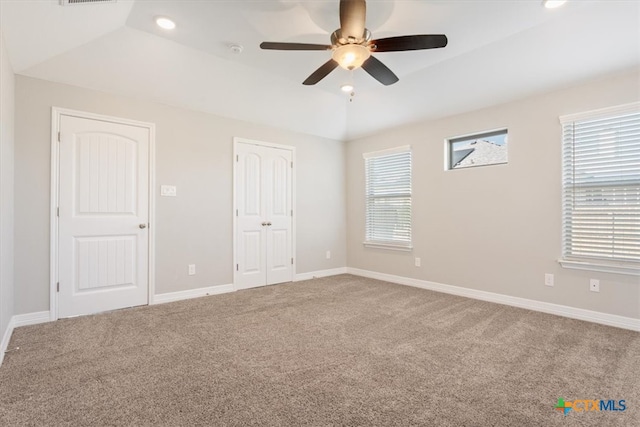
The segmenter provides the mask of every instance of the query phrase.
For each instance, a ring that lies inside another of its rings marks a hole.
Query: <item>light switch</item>
[[[170,197],[176,197],[177,193],[177,191],[176,186],[165,185],[161,185],[161,196]]]

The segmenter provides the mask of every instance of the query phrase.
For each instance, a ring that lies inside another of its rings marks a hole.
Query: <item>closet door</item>
[[[292,265],[293,261],[292,254],[292,190],[291,186],[292,178],[292,153],[288,150],[270,148],[266,158],[267,166],[265,170],[264,189],[266,197],[266,216],[267,220],[266,233],[266,285],[292,281]]]
[[[292,152],[289,150],[247,143],[236,143],[235,191],[236,205],[236,260],[234,280],[235,286],[240,289],[292,281]]]

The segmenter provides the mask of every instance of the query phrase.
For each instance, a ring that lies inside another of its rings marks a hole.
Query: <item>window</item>
[[[409,145],[388,150],[364,154],[365,164],[366,194],[366,233],[364,245],[368,246],[402,250],[411,250],[411,177],[412,173],[411,152]]]
[[[465,136],[452,138],[446,141],[447,165],[448,170],[454,169],[507,163],[507,151],[508,133],[506,129],[491,131]]]
[[[563,132],[563,259],[559,262],[566,267],[640,275],[640,102],[630,105],[581,114],[561,117]]]

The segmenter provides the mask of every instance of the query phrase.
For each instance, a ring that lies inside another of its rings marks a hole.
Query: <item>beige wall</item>
[[[347,182],[348,266],[356,268],[413,278],[635,318],[640,318],[640,281],[639,277],[564,269],[557,262],[561,249],[561,131],[558,116],[637,101],[640,99],[640,82],[638,69],[564,90],[439,120],[425,122],[348,142],[347,147]],[[413,251],[409,253],[364,248],[364,164],[361,153],[410,144],[413,150]],[[444,171],[444,142],[446,138],[505,127],[509,130],[509,164],[449,171]],[[591,293],[588,288],[589,278],[601,279],[601,293]],[[544,287],[544,273],[555,274],[555,287]],[[414,257],[421,257],[422,267],[414,267]]]
[[[3,38],[0,32],[0,341],[3,337],[14,312],[13,303],[14,299],[13,270],[13,221],[14,215],[13,211],[14,203],[13,199],[14,189],[14,98],[15,80],[12,68],[8,60]]]
[[[636,318],[640,318],[640,281],[638,277],[563,269],[557,262],[560,253],[561,163],[559,116],[639,100],[640,86],[637,69],[575,87],[453,117],[419,123],[353,141],[343,143],[156,104],[24,77],[16,76],[15,231],[15,301],[17,314],[48,310],[50,130],[50,112],[52,105],[157,123],[157,186],[169,184],[178,186],[178,198],[157,198],[157,256],[156,260],[157,294],[232,282],[232,136],[297,146],[298,165],[297,268],[300,273],[346,266],[414,278]],[[414,251],[407,253],[363,248],[364,214],[362,153],[410,143],[414,154]],[[444,138],[502,127],[509,127],[509,164],[452,171],[444,171]],[[597,294],[588,291],[588,278],[601,279],[601,292]],[[556,287],[543,286],[544,273],[555,273]],[[198,275],[186,276],[186,265],[196,263]],[[414,268],[414,256],[422,258],[422,267]],[[325,250],[332,250],[332,260],[325,260]]]
[[[156,123],[156,294],[232,283],[232,218],[233,136],[295,146],[297,158],[297,273],[344,267],[346,263],[345,148],[342,142],[275,129],[220,117],[102,93],[25,77],[16,76],[16,134],[15,177],[16,241],[15,248],[16,314],[49,310],[49,207],[51,106],[60,107]],[[159,197],[159,185],[177,185],[177,198]],[[187,265],[192,263],[197,265],[197,276],[187,276]],[[325,250],[332,250],[332,259],[325,260]]]

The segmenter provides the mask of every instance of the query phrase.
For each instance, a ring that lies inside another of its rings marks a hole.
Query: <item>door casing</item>
[[[148,269],[148,297],[149,305],[153,305],[155,292],[155,164],[155,124],[62,108],[52,106],[51,149],[51,179],[50,234],[50,321],[58,320],[58,294],[57,290],[58,276],[58,216],[59,194],[59,147],[60,117],[69,116],[148,128],[150,137],[149,154],[149,216],[148,239],[149,250]]]
[[[233,221],[233,284],[234,290],[238,290],[237,281],[237,273],[236,266],[239,262],[237,251],[238,247],[237,240],[237,203],[237,164],[236,160],[238,155],[237,148],[238,144],[248,144],[291,151],[293,165],[291,179],[291,189],[292,193],[291,198],[291,204],[293,212],[291,227],[291,251],[293,259],[292,270],[292,281],[295,281],[296,275],[297,256],[296,249],[296,220],[297,216],[296,193],[296,169],[297,167],[295,147],[261,141],[242,138],[234,136],[233,141],[234,148],[233,153],[233,209],[232,213]]]

